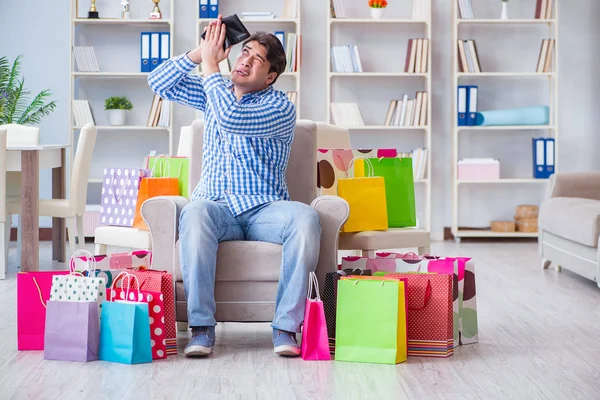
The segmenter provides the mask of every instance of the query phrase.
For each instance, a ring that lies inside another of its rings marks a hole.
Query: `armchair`
[[[539,253],[542,259],[542,268],[547,269],[553,262],[558,270],[562,266],[588,279],[599,282],[600,251],[599,247],[600,225],[600,172],[587,172],[583,173],[564,173],[551,175],[547,195],[540,208],[538,225],[539,229]]]
[[[261,242],[232,241],[220,243],[218,251],[215,290],[215,297],[217,304],[216,321],[259,322],[272,321],[275,309],[275,301],[282,254],[280,245]],[[323,287],[326,272],[337,270],[337,256],[339,231],[349,215],[349,207],[346,201],[336,196],[317,197],[316,150],[317,146],[316,123],[298,119],[287,171],[287,182],[292,200],[309,204],[319,213],[322,229],[320,255],[316,272],[321,287]],[[165,196],[149,199],[142,205],[141,212],[150,230],[153,252],[153,267],[174,274],[175,288],[176,318],[180,329],[187,329],[187,308],[179,262],[178,241],[179,214],[188,202],[184,197]],[[196,187],[201,175],[204,121],[198,120],[192,124],[190,156],[190,189]]]

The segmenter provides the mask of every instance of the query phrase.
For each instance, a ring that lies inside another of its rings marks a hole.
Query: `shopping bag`
[[[374,176],[371,163],[368,159],[364,159],[369,171],[366,177],[355,178],[355,177],[340,178],[338,182],[338,195],[348,202],[350,209],[349,216],[346,222],[342,228],[342,232],[354,232],[376,230],[384,230],[388,228],[386,199],[384,178]],[[352,164],[350,169],[352,172]]]
[[[44,349],[44,360],[55,360],[81,362],[93,361],[98,359],[99,339],[99,319],[97,303],[93,301],[84,302],[56,301],[50,300],[47,304]]]
[[[380,258],[356,256],[343,256],[341,265],[343,269],[368,269],[374,272],[397,272],[399,263],[402,267],[404,264],[402,260],[391,258]]]
[[[424,273],[387,273],[384,277],[398,277],[405,278],[407,282],[408,302],[408,321],[407,325],[408,347],[408,356],[450,357],[454,351],[454,341],[452,283],[452,276],[448,274]]]
[[[148,178],[143,178],[140,183],[140,188],[138,192],[137,201],[135,208],[135,214],[132,227],[144,230],[148,230],[147,225],[143,219],[141,213],[141,207],[145,201],[151,198],[159,196],[179,196],[179,184],[177,178],[161,178],[152,177]]]
[[[357,157],[377,158],[384,157],[397,157],[398,153],[396,149],[317,149],[317,186],[321,195],[338,195],[338,179],[348,177],[348,173],[353,159]],[[365,176],[361,171],[363,167],[362,162],[354,166],[356,176]]]
[[[32,350],[44,350],[44,337],[46,321],[46,304],[50,297],[53,275],[67,275],[70,271],[41,271],[37,272],[19,272],[17,275],[17,348],[19,351]]]
[[[106,301],[103,308],[102,322],[100,329],[99,360],[127,364],[150,363],[152,359],[151,340],[149,318],[149,308],[147,303],[139,302],[141,294],[135,290],[134,301],[126,300]],[[127,280],[136,279],[133,275],[124,273]],[[126,298],[129,299],[130,292],[126,292]],[[114,281],[110,291],[114,290]],[[130,283],[128,290],[132,289]],[[136,286],[139,288],[139,282]]]
[[[125,269],[133,267],[142,267],[150,268],[152,264],[152,252],[143,250],[139,250],[131,252],[113,253],[109,255],[94,255],[93,258],[96,270],[106,270],[115,269],[113,270]],[[83,272],[89,268],[88,263],[88,256],[79,256],[74,259],[75,266],[74,269],[79,272]],[[110,283],[106,282],[107,287],[110,287]]]
[[[160,155],[155,157],[148,157],[148,164],[147,168],[153,170],[153,177],[165,177],[178,178],[179,191],[179,195],[188,198],[189,194],[188,190],[189,180],[189,158],[185,157],[173,157],[164,155]]]
[[[177,355],[176,325],[175,316],[175,301],[173,279],[172,275],[165,271],[153,270],[144,268],[128,269],[127,272],[137,277],[140,284],[140,290],[155,292],[160,292],[163,296],[164,305],[166,342],[167,351],[167,355]]]
[[[412,227],[416,226],[416,209],[415,204],[414,181],[412,166],[412,158],[370,158],[373,169],[373,176],[384,177],[388,222],[389,227]],[[355,176],[363,176],[356,173]]]
[[[356,269],[347,269],[326,273],[324,284],[323,299],[322,298],[327,326],[327,330],[329,342],[329,349],[332,354],[335,350],[336,320],[337,292],[338,290],[338,281],[342,276],[371,275],[372,271],[358,268]]]
[[[136,300],[137,292],[131,290],[127,299],[127,290],[122,288],[107,289],[107,298],[113,301],[123,300],[136,301],[148,304],[150,333],[151,341],[152,359],[163,359],[167,358],[165,336],[164,302],[162,300],[162,294],[158,292],[143,291],[139,291],[139,296]]]
[[[302,331],[301,356],[303,360],[331,360],[327,334],[327,327],[323,304],[321,300],[317,279],[315,273],[311,271],[309,275],[309,281],[308,292],[305,307],[305,311]],[[316,298],[313,298],[313,289],[316,294]]]
[[[395,279],[373,280],[363,279],[368,277],[342,277],[338,283],[335,361],[347,361],[394,364],[407,360],[405,282]]]
[[[137,168],[104,168],[103,183],[101,195],[100,216],[102,225],[107,225],[131,227],[133,225],[140,184],[142,178],[151,176],[151,171]]]

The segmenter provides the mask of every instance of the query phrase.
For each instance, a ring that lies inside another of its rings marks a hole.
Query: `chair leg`
[[[550,260],[542,259],[542,261],[541,263],[542,269],[548,269],[551,264],[551,262]]]
[[[181,332],[184,332],[188,330],[188,323],[186,322],[179,322],[179,320],[176,324],[177,326],[177,330]]]
[[[107,246],[103,244],[97,243],[95,245],[95,255],[106,255],[107,253]]]
[[[17,267],[21,267],[21,259],[22,239],[22,220],[20,215],[17,215],[17,254],[16,261]]]
[[[85,244],[84,225],[83,216],[81,215],[76,217],[77,224],[78,240],[78,247],[81,249],[85,248]]]
[[[75,240],[76,234],[76,218],[72,217],[68,217],[67,219],[66,217],[66,223],[69,240],[69,245],[70,255],[73,255],[75,252],[77,247],[76,246]]]
[[[6,279],[6,274],[8,266],[8,261],[7,254],[8,256],[8,251],[6,243],[6,225],[10,226],[10,222],[6,221],[7,222],[0,222],[0,240],[2,240],[0,250],[0,280]]]

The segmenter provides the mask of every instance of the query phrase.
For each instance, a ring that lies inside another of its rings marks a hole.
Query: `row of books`
[[[73,46],[73,53],[75,60],[76,67],[79,72],[99,72],[99,68],[94,49],[92,46]]]
[[[286,38],[284,47],[286,55],[286,59],[287,63],[286,68],[286,72],[296,72],[299,62],[299,47],[300,36],[296,33],[288,33]]]
[[[391,100],[389,106],[384,124],[386,126],[427,126],[428,110],[428,92],[417,92],[415,98],[409,100],[407,95],[405,94],[401,100]]]
[[[536,5],[535,15],[535,19],[552,19],[553,17],[554,4],[554,0],[537,0]]]
[[[536,72],[541,73],[546,73],[551,71],[552,67],[553,54],[555,45],[555,39],[544,39],[541,46]]]
[[[82,127],[88,123],[95,124],[95,123],[89,102],[88,100],[73,100],[72,104],[73,120],[74,126],[78,127]]]
[[[297,103],[298,95],[296,91],[287,91],[286,94],[289,100],[297,107],[298,105]]]
[[[357,46],[355,45],[343,45],[339,46],[334,46],[331,48],[332,72],[350,73],[363,72],[362,65]]]
[[[474,40],[458,40],[458,53],[459,51],[458,63],[459,71],[461,72],[478,73],[482,72],[477,51],[476,45]]]
[[[141,57],[141,72],[151,72],[162,63],[166,61],[170,58],[170,32],[141,32],[141,47],[140,51]]]
[[[169,101],[163,99],[159,96],[155,94],[152,103],[147,123],[147,127],[168,127],[170,124],[170,112]]]
[[[404,73],[427,73],[428,71],[429,39],[409,39],[408,42]]]
[[[428,149],[424,148],[420,148],[413,150],[411,155],[413,167],[413,173],[414,181],[416,182],[421,180],[426,179],[427,165]]]
[[[474,85],[459,85],[457,88],[457,98],[458,126],[473,126],[477,125],[476,120],[478,109],[478,86]]]

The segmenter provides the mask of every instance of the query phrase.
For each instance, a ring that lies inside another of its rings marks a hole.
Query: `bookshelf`
[[[162,0],[159,5],[163,15],[162,19],[150,20],[149,15],[153,8],[153,3],[140,0],[130,0],[131,19],[120,19],[121,5],[117,2],[96,2],[100,19],[88,19],[90,0],[70,0],[70,95],[69,118],[71,153],[69,160],[73,158],[81,126],[76,121],[75,100],[88,100],[98,134],[88,184],[88,211],[95,210],[94,205],[100,204],[103,168],[130,167],[141,167],[145,158],[153,149],[158,154],[174,155],[173,104],[168,104],[170,117],[167,126],[147,126],[154,95],[147,84],[148,72],[141,72],[140,50],[141,32],[170,32],[169,51],[173,57],[175,0]],[[127,96],[134,106],[123,126],[111,126],[107,113],[104,109],[104,100],[112,96]],[[73,50],[75,46],[92,46],[98,66],[98,72],[81,72],[78,67],[77,56]]]
[[[236,13],[251,34],[257,31],[263,31],[268,33],[285,32],[284,39],[284,48],[287,54],[288,33],[297,34],[296,45],[296,55],[297,61],[295,70],[282,73],[274,84],[275,88],[285,93],[296,92],[296,97],[295,101],[297,118],[301,119],[301,13],[300,0],[277,0],[273,1],[267,0],[219,0],[218,13],[227,16]],[[200,1],[196,0],[196,47],[201,44],[201,36],[205,27],[216,18],[200,18]],[[232,68],[241,49],[241,44],[233,47],[228,58],[228,68]],[[256,13],[263,12],[274,14],[274,18],[246,17],[244,13]],[[222,70],[222,75],[227,78],[231,78],[230,72]],[[196,118],[202,118],[202,112],[196,111]],[[196,73],[202,75],[201,66],[199,64]]]
[[[533,177],[532,138],[541,137],[554,139],[554,173],[558,171],[557,157],[559,144],[558,113],[558,45],[554,42],[554,51],[550,59],[551,67],[547,72],[536,72],[536,62],[540,53],[540,42],[544,39],[558,39],[558,0],[554,1],[553,8],[547,18],[537,18],[536,0],[529,0],[520,3],[510,2],[509,6],[517,17],[503,20],[489,15],[497,10],[492,8],[500,2],[481,2],[461,0],[462,5],[474,8],[473,18],[463,20],[458,0],[454,0],[452,15],[452,53],[453,57],[452,102],[452,182],[453,190],[451,232],[458,243],[462,237],[479,238],[537,238],[538,232],[493,232],[487,227],[469,227],[463,222],[465,218],[473,221],[464,206],[483,211],[490,224],[492,220],[508,220],[508,212],[514,212],[513,204],[540,204],[529,199],[542,197],[547,185],[548,178],[537,179]],[[527,107],[527,103],[509,107],[502,96],[513,96],[513,101],[532,85],[536,90],[534,96],[543,100],[549,111],[549,123],[544,125],[470,126],[458,126],[458,98],[457,91],[459,85],[478,85],[479,111],[509,108]],[[505,159],[500,158],[500,179],[484,180],[458,179],[458,161],[467,155],[476,158],[481,157],[480,150],[487,151],[486,157],[493,157],[497,154],[503,154]],[[482,60],[482,72],[461,72],[461,55],[457,44],[459,40],[479,39],[487,34],[495,34],[495,46],[479,46],[476,51],[478,59]],[[501,209],[485,206],[481,208],[472,206],[495,198],[507,200]],[[503,36],[514,39],[502,47]],[[519,151],[521,156],[510,157],[511,150]],[[511,172],[503,174],[503,165]],[[530,66],[519,69],[518,64]],[[475,200],[481,196],[480,203]]]
[[[335,1],[335,18],[330,11],[330,1],[326,2],[327,12],[326,97],[326,122],[346,127],[350,131],[353,148],[394,148],[403,153],[409,153],[418,148],[428,149],[425,164],[425,176],[415,180],[415,191],[418,228],[431,231],[431,144],[432,140],[431,119],[431,88],[432,80],[431,41],[432,37],[431,0],[414,0],[410,2],[389,2],[382,19],[374,19],[369,16],[369,9],[366,1],[344,0],[340,2]],[[428,114],[424,124],[399,125],[386,122],[391,100],[402,100],[405,93],[417,109],[417,92],[427,92],[427,99],[422,101],[422,110]],[[360,72],[336,72],[336,57],[332,55],[332,47],[357,45],[361,65]],[[344,124],[336,122],[332,110],[332,103],[354,102],[358,104],[364,125]],[[428,49],[422,52],[428,58],[422,64],[426,73],[415,68],[413,72],[406,72],[405,63],[409,53],[409,39],[428,39]],[[341,2],[343,10],[336,9]]]

